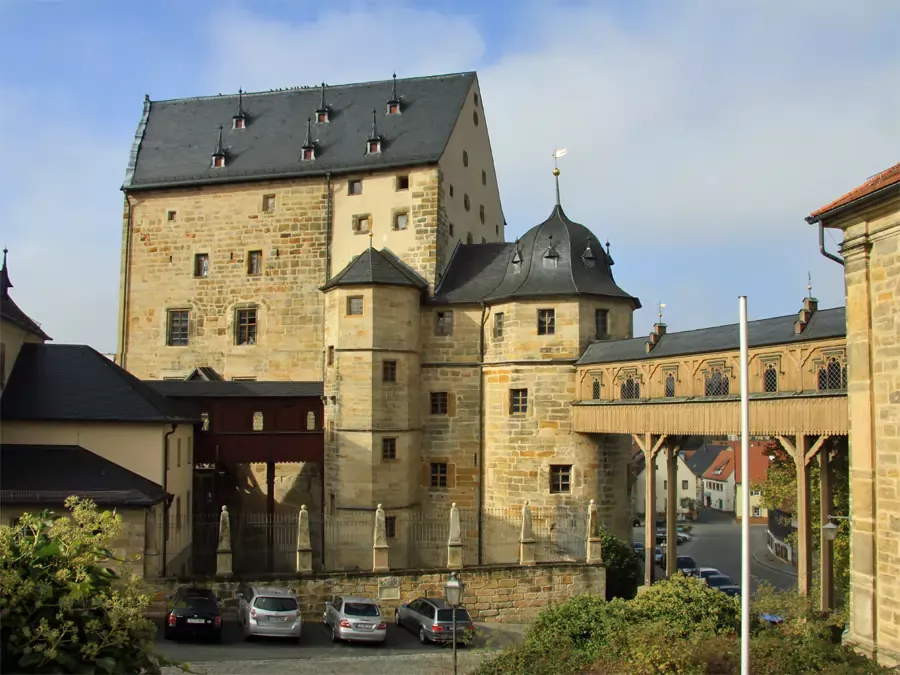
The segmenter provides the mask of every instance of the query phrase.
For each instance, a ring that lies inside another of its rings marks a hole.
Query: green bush
[[[46,511],[39,515],[24,514],[14,527],[0,526],[0,613],[4,625],[0,648],[0,669],[4,672],[31,673],[159,673],[162,662],[153,652],[155,625],[143,616],[151,600],[142,591],[137,579],[123,580],[106,565],[115,560],[108,547],[122,532],[121,519],[116,514],[98,511],[93,502],[70,498],[65,503],[71,514],[63,518]]]
[[[628,625],[617,633],[613,640],[610,651],[599,662],[601,672],[635,675],[665,674],[674,675],[701,675],[707,673],[735,673],[735,665],[739,663],[739,648],[734,637],[698,632],[685,636],[678,628],[661,621],[651,621]]]
[[[740,628],[740,599],[710,587],[701,579],[677,573],[670,578],[656,583],[629,603],[636,621],[665,623],[679,634],[685,636],[698,632],[705,634],[725,635],[736,634]]]
[[[522,645],[506,649],[488,659],[484,660],[472,675],[570,675],[578,672],[584,663],[574,655],[571,643],[563,637],[546,645],[526,642]]]
[[[620,598],[629,599],[635,597],[641,578],[641,560],[630,543],[615,537],[606,528],[601,528],[600,535],[602,556],[606,569],[606,599]]]

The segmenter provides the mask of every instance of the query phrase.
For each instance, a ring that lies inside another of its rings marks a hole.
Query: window
[[[323,110],[318,112],[317,113],[317,123],[328,123],[329,119],[328,110]]]
[[[482,170],[481,175],[482,184],[485,185],[486,185],[486,181],[487,177],[486,175],[486,171]]]
[[[554,494],[571,493],[571,475],[572,465],[550,465],[550,493]]]
[[[473,96],[473,100],[475,107],[478,107],[479,103],[479,97],[478,93],[474,93]]]
[[[592,384],[592,400],[600,400],[601,386],[599,378],[594,378]]]
[[[493,334],[495,338],[503,338],[503,331],[504,313],[500,312],[494,315],[494,327]]]
[[[551,335],[555,333],[555,309],[538,309],[537,318],[537,331],[538,335]]]
[[[392,539],[396,538],[396,516],[385,516],[385,533],[387,539]]]
[[[194,277],[207,277],[209,272],[209,255],[206,253],[199,253],[194,255]]]
[[[175,532],[180,534],[182,524],[181,511],[181,501],[180,496],[175,496]]]
[[[752,496],[761,496],[761,490],[757,489],[751,489],[750,494]]]
[[[236,316],[236,330],[235,339],[237,345],[252,345],[256,344],[257,332],[257,312],[255,308],[237,309]]]
[[[167,318],[167,346],[187,346],[189,342],[189,310],[169,310]]]
[[[433,488],[446,488],[448,484],[448,467],[446,463],[431,463],[430,468],[430,486]]]
[[[213,168],[220,168],[225,166],[225,157],[220,155],[213,157]]]
[[[381,140],[369,140],[367,147],[367,154],[377,154],[381,152]]]
[[[483,205],[479,205],[479,215],[481,223],[484,224],[485,222],[485,210]]]
[[[308,431],[312,431],[316,430],[316,419],[315,414],[312,410],[307,413],[306,428]]]
[[[255,250],[248,253],[247,275],[257,276],[262,274],[263,260],[263,254],[261,250]]]
[[[670,398],[675,396],[675,377],[673,373],[667,373],[665,377],[665,396]]]
[[[705,396],[711,397],[714,396],[725,396],[729,394],[729,378],[727,374],[722,372],[721,368],[714,368],[705,375]]]
[[[435,336],[450,336],[453,332],[453,311],[438,311],[435,316]]]
[[[495,225],[495,235],[498,236],[499,236],[499,225]]]
[[[399,191],[408,190],[410,183],[408,175],[402,175],[397,177],[396,182],[396,190]]]
[[[382,438],[382,460],[394,460],[397,456],[397,439],[393,437]]]
[[[273,213],[275,210],[275,194],[268,194],[263,196],[262,201],[262,208],[263,212],[268,213]]]
[[[201,431],[209,431],[210,427],[210,418],[208,413],[204,412],[201,415],[202,424],[201,422]]]
[[[264,427],[264,417],[262,411],[257,411],[253,413],[252,422],[252,430],[256,432],[263,431]]]
[[[596,339],[605,339],[609,337],[609,313],[607,309],[595,309],[595,331]]]
[[[193,464],[193,438],[191,437],[187,439],[187,457],[186,462],[189,466]]]
[[[819,367],[818,374],[818,390],[823,391],[834,391],[845,390],[847,387],[847,367],[840,362],[836,357],[829,357],[827,362]]]
[[[332,366],[334,363],[334,356],[335,350],[334,346],[328,346],[327,353],[327,365]]]
[[[622,382],[620,386],[620,396],[622,400],[631,400],[640,399],[640,382],[636,380],[633,375],[628,375]]]
[[[760,507],[756,506],[754,507],[753,508],[753,517],[757,517],[757,518],[761,516],[761,511]]]
[[[369,214],[362,214],[353,216],[352,229],[355,234],[366,234],[370,231],[371,223],[371,218]]]
[[[362,194],[362,180],[350,180],[348,183],[348,195],[358,195]]]
[[[315,159],[315,148],[311,147],[302,148],[302,161],[311,161]]]
[[[453,223],[449,223],[449,234],[452,238],[454,235],[454,227]]]
[[[688,490],[689,488],[689,481],[687,480],[682,480],[682,490]]]
[[[663,490],[667,490],[667,480],[664,480],[663,485]]]
[[[466,211],[469,211],[471,206],[470,199],[468,195],[469,194],[464,194],[464,207]]]
[[[388,115],[395,115],[399,114],[400,110],[398,103],[393,103],[393,102],[388,104]]]
[[[245,118],[241,117],[234,117],[233,120],[233,129],[239,130],[245,128]]]
[[[180,467],[182,463],[182,439],[178,438],[176,441],[176,467]]]
[[[449,186],[449,196],[452,198],[454,195],[454,187],[451,183]]]
[[[363,315],[364,306],[363,301],[363,296],[351,296],[347,298],[347,315]]]
[[[528,403],[528,389],[510,389],[510,414],[520,414],[527,413]]]
[[[432,415],[448,415],[448,392],[430,392],[430,411]]]
[[[397,360],[385,360],[383,363],[383,382],[393,383],[397,381]]]
[[[174,210],[168,210],[166,216],[166,220],[169,222],[174,222],[176,219],[177,212]]]
[[[467,151],[463,151],[463,165],[468,168],[469,160],[469,159]]]
[[[408,213],[398,213],[394,215],[393,229],[396,231],[403,230],[407,229],[408,221]]]
[[[473,122],[475,126],[478,126],[479,122],[479,116],[477,111],[473,111]]]
[[[778,374],[775,365],[770,363],[765,366],[763,377],[764,392],[769,393],[776,393],[778,390]]]

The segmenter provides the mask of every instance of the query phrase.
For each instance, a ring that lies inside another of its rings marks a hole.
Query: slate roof
[[[769,465],[768,453],[767,448],[769,444],[767,442],[755,441],[751,441],[749,445],[750,463],[750,483],[760,483],[766,479]],[[728,444],[734,452],[735,462],[735,481],[737,485],[742,483],[741,441],[729,441]]]
[[[721,450],[719,454],[703,475],[704,478],[717,481],[727,481],[734,471],[734,452],[729,446]]]
[[[900,163],[899,163],[873,176],[860,186],[854,189],[828,204],[811,213],[807,220],[811,223],[818,222],[822,216],[833,210],[892,187],[900,189]]]
[[[560,205],[556,205],[548,219],[528,231],[518,242],[510,244],[487,244],[458,246],[435,293],[434,303],[467,303],[547,296],[588,295],[630,299],[638,309],[640,301],[616,285],[611,268],[613,262],[596,236],[586,227],[569,219]]]
[[[207,366],[198,366],[188,375],[187,380],[224,381],[221,375],[211,367]]]
[[[9,290],[13,285],[9,277],[7,262],[8,249],[4,249],[2,267],[0,267],[0,317],[3,321],[7,321],[38,337],[43,340],[52,340],[35,321],[22,311],[9,295]]]
[[[735,324],[664,334],[649,355],[646,351],[647,337],[642,337],[622,340],[594,342],[588,346],[577,363],[580,365],[665,358],[688,354],[735,350],[739,349],[739,324]],[[798,335],[794,331],[797,314],[748,322],[748,344],[750,348],[842,337],[846,336],[846,319],[844,306],[825,310],[817,310],[812,316],[803,332]]]
[[[424,290],[428,287],[428,282],[410,268],[387,248],[378,251],[370,246],[352,260],[347,266],[324,285],[321,290],[327,290],[340,286],[375,285],[408,286]]]
[[[208,398],[265,397],[282,398],[305,397],[321,397],[324,392],[323,382],[267,381],[206,381],[202,380],[182,381],[148,381],[144,383],[161,395],[172,398]]]
[[[247,117],[246,129],[231,129],[239,103],[237,95],[201,97],[163,101],[145,101],[145,113],[139,125],[123,189],[228,182],[370,170],[435,163],[441,157],[463,105],[478,76],[473,72],[396,80],[396,91],[402,107],[400,115],[385,115],[392,90],[392,80],[325,87],[325,97],[331,121],[311,126],[311,139],[315,145],[315,160],[300,162],[302,148],[306,140],[307,121],[321,105],[321,89],[316,87],[244,94],[241,102]],[[219,126],[224,126],[225,168],[210,169]],[[366,155],[366,142],[372,135],[373,109],[376,113],[377,134],[382,138],[382,153]]]
[[[0,448],[0,499],[7,504],[35,504],[62,505],[68,496],[78,496],[92,499],[100,506],[150,506],[166,499],[167,493],[160,485],[82,447],[75,445],[33,445],[3,444]]]
[[[721,445],[705,444],[696,450],[690,457],[686,457],[685,462],[688,467],[695,476],[702,477],[709,468],[717,459],[722,451],[727,446]]]
[[[159,422],[181,423],[200,420],[184,409],[182,405],[163,396],[92,348],[80,345],[25,344],[20,351],[0,400],[0,419],[7,421],[84,421]]]

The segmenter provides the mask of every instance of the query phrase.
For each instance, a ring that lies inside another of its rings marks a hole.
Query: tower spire
[[[7,262],[8,249],[4,246],[3,253],[2,269],[0,267],[0,290],[4,296],[7,294],[9,288],[14,287],[9,278]]]
[[[811,272],[808,272],[808,297],[812,299],[812,287]],[[4,260],[4,267],[5,265],[5,258]]]
[[[561,207],[560,195],[559,180],[560,171],[558,168],[558,159],[566,155],[568,150],[564,148],[562,149],[555,149],[553,155],[554,164],[553,173],[555,180],[556,204],[557,207]]]

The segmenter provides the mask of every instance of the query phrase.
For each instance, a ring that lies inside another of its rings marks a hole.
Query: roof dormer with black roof
[[[397,78],[396,73],[393,73],[392,80],[392,87],[390,99],[386,103],[386,115],[398,115],[402,113],[401,102],[397,95],[396,86],[396,82]]]
[[[9,322],[43,341],[52,340],[43,330],[39,324],[22,311],[9,295],[9,290],[13,285],[10,279],[7,261],[8,249],[4,248],[2,266],[0,270],[0,319],[5,322]]]
[[[311,120],[307,118],[307,123],[306,138],[304,144],[301,149],[301,161],[311,161],[315,159],[316,149],[315,143],[312,139],[311,134]]]
[[[224,168],[226,164],[226,155],[223,144],[223,128],[220,124],[218,128],[217,142],[211,157],[211,168]]]
[[[382,137],[379,135],[377,127],[377,111],[373,109],[372,114],[372,127],[370,135],[366,142],[366,155],[373,155],[380,154],[382,150]]]
[[[321,84],[321,96],[319,105],[315,112],[316,116],[316,124],[325,124],[330,122],[330,115],[329,108],[326,102],[325,94],[326,86],[324,80]]]
[[[408,286],[427,292],[428,282],[408,266],[397,256],[386,247],[379,251],[370,245],[368,248],[355,258],[340,272],[319,289],[324,291],[343,286]]]
[[[238,110],[232,118],[232,129],[237,130],[245,129],[247,125],[247,121],[248,117],[243,107],[243,93],[242,89],[239,89],[238,96]]]

